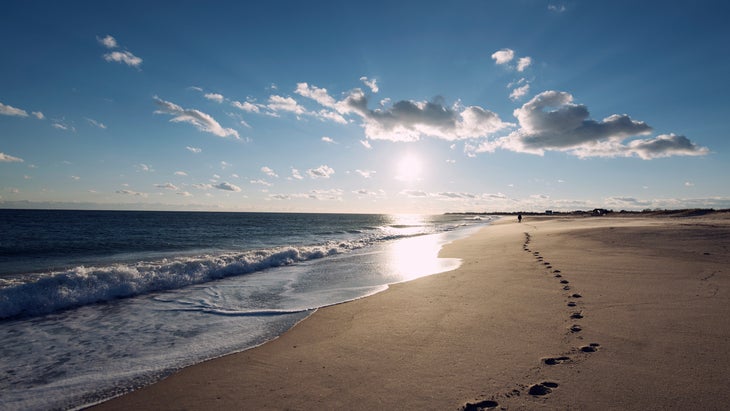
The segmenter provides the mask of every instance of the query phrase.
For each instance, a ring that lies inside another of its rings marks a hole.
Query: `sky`
[[[0,17],[0,207],[173,210],[395,213],[422,213],[615,209],[730,208],[730,80],[730,3],[723,1],[569,1],[551,0],[359,1],[128,1],[120,2],[7,0]]]

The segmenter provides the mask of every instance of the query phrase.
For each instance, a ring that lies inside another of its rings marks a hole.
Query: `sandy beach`
[[[463,264],[456,270],[391,286],[389,290],[367,298],[321,309],[279,338],[253,349],[186,368],[162,381],[94,407],[101,410],[318,409],[423,409],[444,410],[473,409],[653,409],[728,409],[730,391],[725,387],[730,368],[730,219],[726,212],[689,217],[526,217],[521,224],[509,216],[469,237],[445,246],[440,256],[462,258]]]

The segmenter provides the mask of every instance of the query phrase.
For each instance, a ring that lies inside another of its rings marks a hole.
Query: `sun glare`
[[[422,169],[422,165],[421,160],[417,157],[411,154],[408,154],[399,159],[397,167],[397,172],[396,179],[407,182],[413,182],[419,180],[421,175]]]

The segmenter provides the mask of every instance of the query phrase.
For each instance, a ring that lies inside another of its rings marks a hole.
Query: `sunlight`
[[[395,273],[401,281],[409,281],[421,277],[455,269],[460,265],[460,260],[451,258],[438,258],[437,255],[442,245],[437,236],[431,235],[426,235],[400,240],[393,243],[389,246],[385,255],[387,267]]]
[[[422,163],[420,159],[412,154],[407,154],[400,158],[397,165],[397,170],[396,179],[406,182],[411,182],[418,181],[420,178],[422,170]]]

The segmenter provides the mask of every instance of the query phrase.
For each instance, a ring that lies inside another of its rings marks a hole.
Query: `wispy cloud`
[[[332,138],[325,136],[324,135],[321,139],[321,141],[322,141],[329,144],[336,144],[336,143]]]
[[[155,184],[155,188],[156,187],[161,189],[172,190],[176,191],[180,189],[179,188],[173,184],[169,182],[161,184]]]
[[[375,79],[368,79],[368,77],[364,76],[359,79],[374,93],[378,93],[379,92],[379,88],[377,84],[377,80]]]
[[[143,197],[147,197],[149,195],[146,193],[138,192],[131,190],[125,189],[121,189],[123,190],[117,190],[116,193],[119,194],[133,196]]]
[[[261,170],[261,172],[270,177],[277,178],[278,178],[278,175],[274,170],[267,166],[262,166],[260,170]]]
[[[514,101],[520,99],[529,93],[530,88],[530,84],[524,84],[524,85],[517,87],[513,89],[510,95],[510,99]]]
[[[163,100],[155,95],[154,100],[159,109],[154,112],[157,114],[167,114],[174,117],[169,121],[176,122],[185,122],[193,125],[201,131],[210,133],[220,137],[225,137],[232,136],[238,139],[240,138],[237,131],[231,128],[223,128],[212,116],[195,109],[184,109],[178,105],[168,101]]]
[[[86,118],[87,122],[92,125],[99,128],[104,129],[108,128],[107,127],[106,125],[102,123],[97,121],[90,118]]]
[[[20,158],[9,155],[2,152],[0,152],[0,162],[24,162],[24,160]]]
[[[376,171],[370,170],[364,170],[356,169],[355,172],[364,178],[371,178],[374,173],[375,175]]]
[[[304,178],[301,174],[299,170],[295,168],[291,168],[291,179],[300,180],[301,180]]]
[[[197,154],[203,151],[202,150],[201,148],[200,148],[188,146],[186,146],[186,149],[191,152]]]

